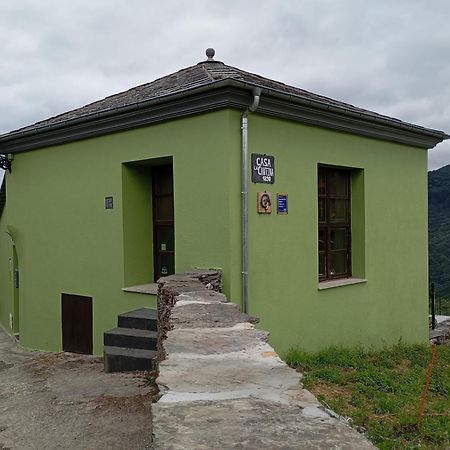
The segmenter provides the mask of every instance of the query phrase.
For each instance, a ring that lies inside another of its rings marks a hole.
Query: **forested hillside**
[[[437,297],[450,296],[450,164],[440,169],[428,172],[429,198],[429,262],[430,280],[436,283],[436,293]]]

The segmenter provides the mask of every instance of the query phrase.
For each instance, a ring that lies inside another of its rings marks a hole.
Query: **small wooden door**
[[[155,166],[153,169],[153,213],[154,257],[154,277],[155,283],[160,277],[173,274],[175,272],[174,217],[173,178],[173,170],[171,165],[166,165],[162,166]]]
[[[90,297],[68,294],[62,294],[62,328],[63,350],[69,352],[88,354],[93,354],[93,334],[92,311],[92,298]]]

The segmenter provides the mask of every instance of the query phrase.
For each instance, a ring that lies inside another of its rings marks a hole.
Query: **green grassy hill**
[[[429,200],[429,261],[430,281],[435,282],[436,286],[436,297],[450,297],[450,164],[440,169],[428,172]]]

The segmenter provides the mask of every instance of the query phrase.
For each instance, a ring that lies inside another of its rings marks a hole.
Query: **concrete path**
[[[429,334],[430,342],[435,343],[446,344],[450,343],[450,316],[436,316],[436,320],[437,324],[435,329],[429,329]]]
[[[267,342],[267,333],[254,328],[248,316],[241,313],[235,305],[228,303],[223,295],[206,290],[202,284],[187,277],[174,276],[166,278],[161,288],[159,309],[164,310],[165,304],[174,305],[170,312],[167,339],[162,343],[167,357],[160,365],[160,374],[157,382],[163,395],[153,409],[154,449],[222,449],[373,449],[372,444],[363,436],[325,410],[310,392],[302,388],[301,375],[287,366],[278,356]]]
[[[33,352],[22,349],[0,327],[0,449],[92,449],[139,449],[150,448],[151,436],[151,410],[152,390],[142,375],[118,374],[104,374],[102,358],[64,353]]]

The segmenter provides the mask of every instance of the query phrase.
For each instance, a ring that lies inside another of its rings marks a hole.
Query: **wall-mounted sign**
[[[267,155],[263,154],[251,154],[252,172],[252,182],[257,183],[266,183],[273,184],[275,180],[275,173],[274,156]]]
[[[258,192],[257,195],[257,212],[261,214],[271,214],[272,212],[272,206],[271,193],[265,192]]]
[[[113,209],[113,197],[111,196],[107,196],[109,197],[105,197],[105,209]]]
[[[277,196],[277,213],[280,214],[288,214],[288,194],[286,193],[278,193]]]

